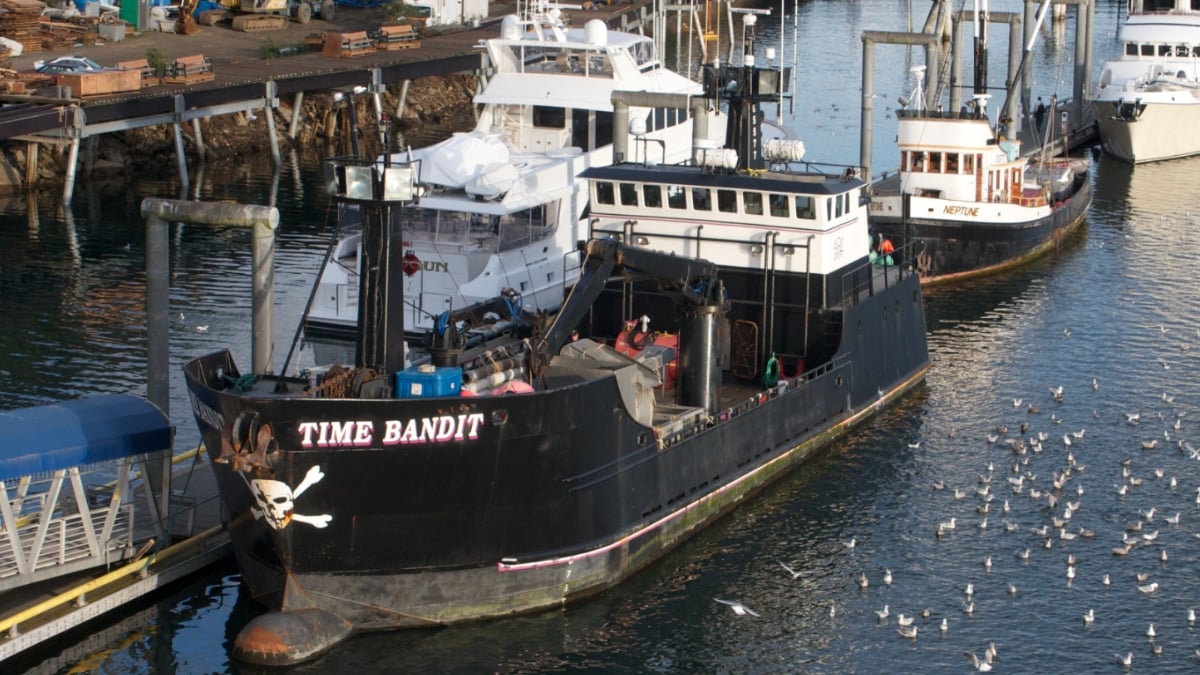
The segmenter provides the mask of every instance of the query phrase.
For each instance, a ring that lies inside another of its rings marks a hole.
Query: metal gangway
[[[140,464],[144,475],[151,475],[146,463],[170,457],[173,430],[166,416],[153,404],[132,395],[108,395],[9,411],[0,414],[0,518],[0,592],[91,569],[106,567],[133,558],[142,542],[136,539],[153,536],[162,541],[161,503],[150,489],[135,492],[147,503],[137,510],[132,484]],[[136,524],[135,512],[152,514],[149,523]]]

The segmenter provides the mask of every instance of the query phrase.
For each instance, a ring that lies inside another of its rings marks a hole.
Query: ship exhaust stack
[[[712,414],[717,410],[717,390],[720,383],[722,370],[728,367],[729,322],[727,318],[728,302],[699,305],[685,310],[680,327],[680,348],[678,381],[680,404],[703,408]]]

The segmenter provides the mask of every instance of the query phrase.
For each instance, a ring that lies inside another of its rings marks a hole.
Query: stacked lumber
[[[379,30],[374,36],[376,49],[380,51],[390,51],[402,49],[417,48],[422,45],[412,25],[406,24],[390,25],[381,26]]]
[[[97,30],[98,19],[94,17],[76,17],[68,21],[57,21],[45,22],[41,25],[43,46],[46,50],[54,50],[76,45],[89,46],[96,44],[99,36]]]
[[[118,62],[117,67],[123,70],[136,70],[139,74],[142,86],[149,86],[159,83],[159,76],[150,65],[147,58]]]
[[[42,51],[43,43],[40,16],[45,7],[44,3],[37,0],[0,0],[0,15],[0,35],[14,40],[23,44],[25,53]]]
[[[340,33],[328,32],[324,34],[324,45],[322,51],[322,55],[337,58],[348,58],[370,54],[375,52],[374,43],[364,30],[350,33]]]
[[[167,74],[163,79],[163,83],[178,84],[191,84],[213,80],[215,76],[211,62],[207,57],[201,54],[179,57],[170,64]]]
[[[316,52],[323,50],[325,39],[325,32],[312,32],[305,35],[304,43],[307,50]]]

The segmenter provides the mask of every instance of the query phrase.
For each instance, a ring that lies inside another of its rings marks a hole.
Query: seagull
[[[992,668],[991,664],[985,661],[980,660],[978,656],[971,652],[965,652],[965,654],[971,661],[974,668],[980,672],[990,672]]]
[[[965,594],[970,598],[973,594],[973,583],[969,582],[966,587],[965,590]]]
[[[1147,630],[1146,634],[1149,639],[1152,640],[1156,637],[1156,632],[1153,623],[1150,623]]]
[[[856,538],[852,538],[848,541],[844,542],[844,546],[848,549],[853,550],[856,545]]]
[[[795,579],[801,576],[802,572],[797,571],[791,567],[779,560],[779,563],[787,572],[791,574],[792,578]]]
[[[1115,656],[1118,663],[1126,667],[1130,667],[1132,664],[1132,652],[1130,652],[1125,655],[1116,654]]]
[[[1106,586],[1112,585],[1111,584],[1110,575],[1106,573],[1103,578],[1102,583]]]
[[[1187,619],[1189,624],[1194,624],[1196,621],[1196,614],[1194,609],[1188,609]]]
[[[1148,594],[1156,592],[1158,588],[1158,582],[1153,582],[1146,585],[1139,585],[1138,590],[1143,593],[1147,593]]]
[[[755,617],[759,617],[759,614],[739,602],[735,601],[726,600],[718,598],[713,598],[716,602],[730,606],[734,613],[740,616],[746,615],[748,614]]]
[[[889,605],[885,604],[884,608],[881,610],[876,610],[875,612],[880,620],[886,620],[889,615]]]
[[[948,619],[944,617],[941,622],[939,627],[940,633],[944,633],[948,631]]]
[[[1008,582],[1007,587],[1008,593],[1011,595],[1015,595],[1017,592],[1017,588],[1012,582]]]
[[[860,573],[860,576],[857,582],[860,588],[861,589],[865,589],[869,586],[869,582],[866,576],[864,571],[864,573]]]
[[[885,573],[883,578],[883,582],[887,585],[890,586],[893,580],[892,574],[889,568],[885,568]]]
[[[1094,613],[1093,609],[1089,608],[1088,612],[1082,616],[1085,624],[1086,625],[1092,625],[1094,621]]]
[[[204,333],[208,331],[209,327],[208,325],[197,325],[195,328],[196,332]]]
[[[897,616],[897,624],[902,627],[906,627],[912,625],[915,620],[915,616],[913,617],[907,617],[902,613]]]
[[[918,626],[902,626],[898,628],[898,633],[903,637],[916,640],[918,629]]]

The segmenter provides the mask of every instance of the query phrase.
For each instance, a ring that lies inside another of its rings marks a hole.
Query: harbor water
[[[1133,669],[1183,673],[1200,669],[1200,627],[1189,621],[1189,610],[1200,610],[1200,375],[1199,198],[1200,158],[1133,167],[1103,157],[1094,164],[1094,201],[1084,230],[1060,249],[1017,272],[926,293],[931,365],[926,383],[865,426],[626,583],[574,606],[525,617],[461,627],[360,635],[297,672],[966,672],[995,643],[994,672],[1120,672],[1115,656],[1132,654]],[[0,205],[0,407],[13,408],[102,393],[145,393],[145,227],[137,208],[144,197],[178,197],[180,187],[168,176],[78,187],[71,215],[58,208],[54,195]],[[228,657],[232,638],[260,610],[240,589],[236,568],[230,563],[3,666],[5,672],[209,673],[247,671]],[[250,360],[250,232],[173,224],[171,243],[171,415],[181,450],[198,441],[179,372],[184,359],[229,345],[241,364]],[[785,120],[808,145],[811,158],[848,163],[857,161],[861,30],[905,30],[906,1],[800,3],[802,76],[795,113]],[[291,159],[278,177],[267,169],[213,170],[192,180],[200,197],[279,206],[281,215],[276,257],[275,363],[281,367],[331,233],[317,167]],[[876,169],[895,167],[893,101],[911,85],[902,47],[893,58],[879,58],[876,145]],[[1035,96],[1069,92],[1069,66],[1071,22],[1048,29],[1037,50]],[[1097,58],[1114,53],[1118,2],[1102,1],[1097,10]],[[897,620],[914,616],[915,639],[899,635]],[[740,615],[715,599],[740,601],[755,613]],[[1019,11],[1019,3],[992,1],[993,10]],[[1004,56],[994,54],[996,79],[1002,79]]]

